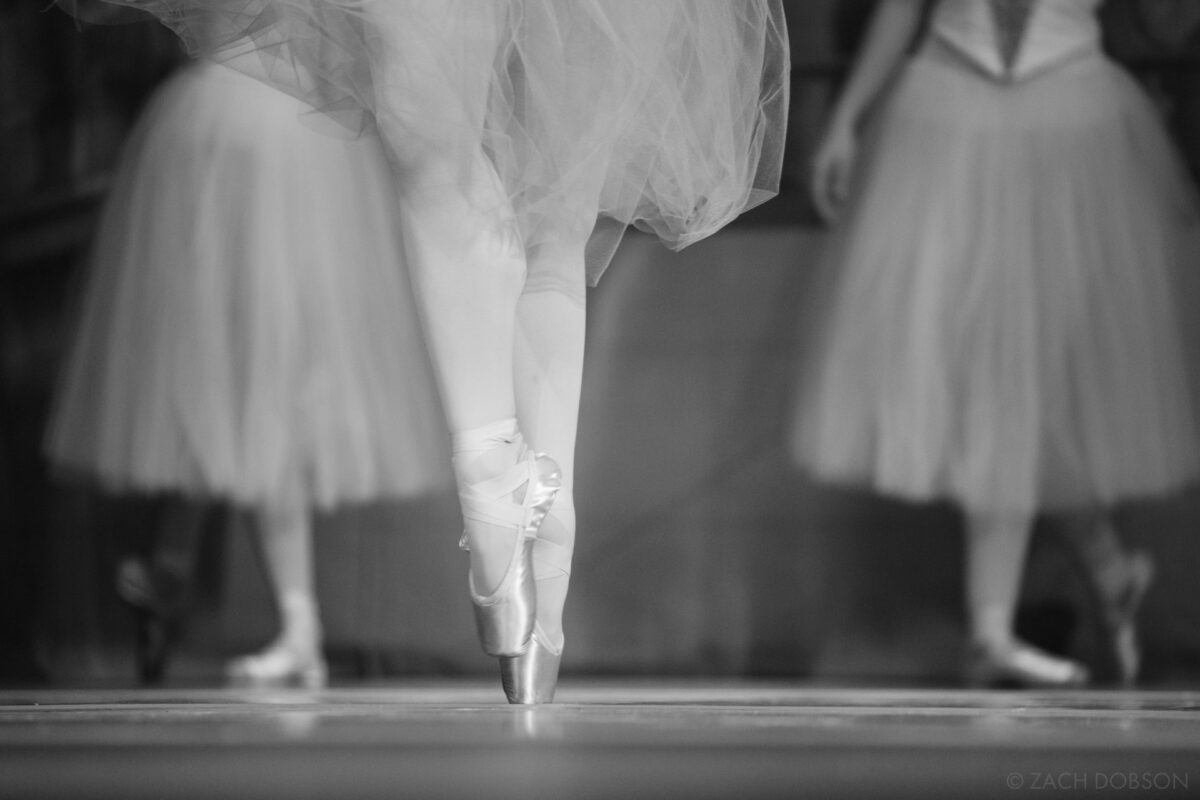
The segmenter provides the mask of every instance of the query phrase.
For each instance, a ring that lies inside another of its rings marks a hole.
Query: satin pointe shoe
[[[1082,687],[1090,681],[1090,674],[1086,667],[1074,661],[1057,657],[1026,644],[1017,642],[1002,648],[976,644],[969,647],[964,673],[966,684],[978,688],[1067,688]]]
[[[137,557],[127,557],[117,565],[115,585],[117,594],[133,613],[136,629],[136,662],[139,681],[144,685],[158,685],[164,680],[171,650],[178,634],[180,601],[183,591],[178,582],[163,574],[156,573],[146,561]]]
[[[328,683],[327,665],[317,648],[300,648],[281,641],[272,645],[260,653],[239,657],[229,662],[226,669],[227,678],[233,685],[255,687],[273,687],[296,686],[308,689],[323,689]]]
[[[1095,588],[1100,608],[1100,620],[1104,629],[1111,655],[1115,662],[1119,681],[1126,686],[1136,683],[1141,665],[1141,650],[1137,627],[1137,614],[1147,591],[1153,583],[1156,571],[1153,559],[1144,551],[1135,551],[1121,557],[1120,563],[1095,578]]]
[[[484,651],[492,656],[519,656],[529,648],[534,629],[536,606],[536,592],[533,568],[533,548],[541,525],[562,483],[561,471],[556,462],[546,454],[530,454],[496,478],[466,487],[459,495],[464,518],[490,525],[516,528],[518,532],[509,564],[499,584],[487,595],[479,593],[473,572],[467,576],[479,640]],[[524,496],[520,504],[512,500],[523,488]],[[465,532],[459,546],[469,550]]]
[[[539,625],[535,623],[530,644],[525,653],[516,656],[502,657],[500,663],[502,684],[509,703],[519,705],[545,704],[553,702],[563,650],[561,644],[556,651]]]

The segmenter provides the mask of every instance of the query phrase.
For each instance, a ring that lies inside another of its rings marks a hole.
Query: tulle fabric
[[[320,135],[297,124],[301,105],[292,98],[217,64],[191,66],[159,90],[130,138],[101,220],[72,349],[56,399],[47,440],[48,457],[70,477],[91,476],[115,490],[175,490],[248,504],[298,501],[325,508],[341,502],[413,495],[448,483],[445,429],[402,260],[394,208],[394,188],[380,141],[368,131],[352,141]]]
[[[432,150],[467,166],[481,147],[498,173],[509,205],[528,248],[595,226],[588,253],[590,279],[598,279],[627,224],[652,232],[676,249],[708,235],[777,192],[787,108],[789,63],[786,31],[780,0],[301,0],[119,0],[154,14],[179,34],[195,54],[211,54],[298,97],[352,131],[372,116],[400,159]]]
[[[1200,262],[1200,220],[1186,173],[1149,101],[1124,72],[1097,54],[1024,84],[997,84],[955,59],[920,56],[906,68],[867,137],[852,208],[831,241],[826,261],[837,287],[820,343],[803,380],[793,445],[800,461],[822,478],[862,484],[912,500],[953,499],[973,511],[1019,513],[1100,504],[1172,490],[1196,478],[1200,443],[1188,377],[1200,354],[1184,351],[1178,278]]]

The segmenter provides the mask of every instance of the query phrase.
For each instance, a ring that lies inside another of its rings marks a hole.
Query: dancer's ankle
[[[472,428],[465,428],[450,435],[456,473],[462,475],[462,470],[474,469],[474,464],[479,461],[480,457],[509,445],[520,443],[521,433],[515,416],[509,416]]]
[[[273,644],[284,649],[307,652],[320,650],[323,632],[316,598],[303,592],[288,592],[280,600],[280,631]]]
[[[525,447],[519,437],[514,441],[498,442],[486,451],[479,451],[463,456],[456,455],[454,459],[455,476],[462,485],[473,485],[500,475],[518,461]]]
[[[561,653],[563,648],[563,613],[569,589],[571,563],[574,541],[574,513],[569,492],[559,494],[555,506],[547,516],[540,531],[534,550],[534,572],[537,579],[537,615],[538,625],[543,635],[543,643],[555,654]],[[564,500],[563,507],[559,508],[559,500]]]
[[[565,639],[561,616],[551,615],[545,615],[539,610],[537,621],[538,630],[543,638],[543,642],[551,653],[559,654],[563,651]],[[543,587],[539,583],[539,592]]]
[[[479,427],[457,432],[453,435],[454,467],[461,494],[466,490],[501,476],[521,459],[526,449],[515,418],[506,418]],[[470,553],[471,572],[474,590],[482,594],[490,594],[500,583],[507,572],[520,531],[516,527],[490,523],[468,513],[464,506],[464,546]],[[511,501],[518,504],[523,500],[525,487],[521,486],[513,494]]]
[[[972,604],[969,614],[970,620],[970,639],[973,646],[992,652],[1001,652],[1012,649],[1018,644],[1013,629],[1013,615],[1011,607],[1004,603],[985,602]]]

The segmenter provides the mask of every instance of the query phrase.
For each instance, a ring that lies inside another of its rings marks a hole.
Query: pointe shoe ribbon
[[[533,567],[533,549],[539,529],[562,483],[561,471],[553,459],[543,454],[531,454],[497,477],[465,487],[459,496],[464,519],[501,527],[515,528],[518,533],[509,563],[499,584],[488,594],[482,594],[478,589],[473,571],[468,574],[468,581],[480,643],[486,653],[496,656],[515,656],[527,651],[532,637],[536,610],[536,592]],[[511,498],[525,486],[523,502],[517,504]],[[465,533],[459,545],[468,550]]]

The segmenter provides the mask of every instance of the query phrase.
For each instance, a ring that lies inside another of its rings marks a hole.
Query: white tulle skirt
[[[394,185],[378,138],[336,139],[302,127],[298,101],[223,66],[201,63],[172,78],[153,98],[129,141],[99,226],[73,344],[52,415],[46,450],[52,462],[69,473],[84,473],[117,490],[175,490],[251,504],[299,500],[315,506],[412,494],[445,484],[448,477],[445,430],[404,268],[394,213]]]
[[[1200,265],[1200,219],[1188,178],[1149,100],[1126,73],[1097,54],[1023,84],[997,85],[947,56],[921,55],[906,68],[867,136],[851,208],[830,241],[827,264],[836,287],[826,322],[801,384],[794,443],[798,459],[819,477],[863,485],[911,500],[951,499],[976,512],[1019,513],[1100,504],[1168,491],[1195,479],[1200,461],[1200,437],[1188,375],[1200,362],[1181,332],[1179,277]]]
[[[789,54],[781,0],[251,0],[111,0],[151,11],[180,35],[194,52],[209,54],[293,94],[353,131],[372,116],[392,149],[470,166],[481,150],[498,173],[506,207],[495,213],[514,216],[527,248],[561,237],[563,231],[594,230],[588,251],[588,275],[594,282],[607,264],[623,230],[631,224],[653,232],[671,247],[681,247],[708,235],[777,192],[788,100]]]

